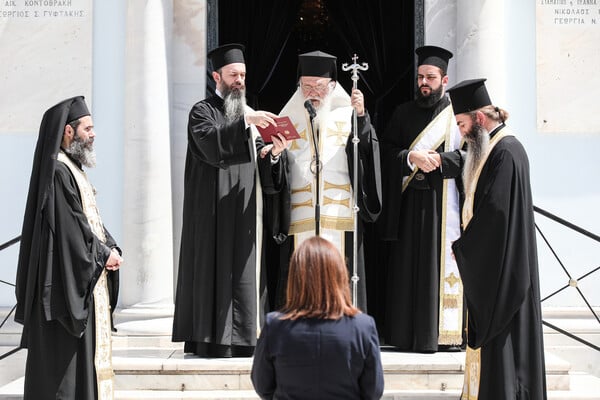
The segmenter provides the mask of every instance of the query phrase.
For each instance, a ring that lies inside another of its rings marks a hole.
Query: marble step
[[[118,390],[155,390],[178,391],[218,390],[251,390],[250,372],[252,363],[252,358],[205,359],[183,354],[181,349],[117,349],[113,350],[113,365],[115,372],[115,385]],[[390,351],[382,351],[386,390],[412,390],[445,391],[460,390],[463,382],[464,362],[464,353],[413,354]],[[570,391],[570,364],[551,354],[546,354],[547,390],[558,391]]]
[[[173,391],[129,390],[116,390],[115,395],[115,400],[173,400],[177,399],[222,400],[237,400],[260,399],[253,390],[223,390]],[[572,389],[568,391],[564,390],[548,390],[548,400],[598,400],[600,391],[600,378],[579,372],[570,373],[570,378]],[[384,400],[406,400],[410,399],[421,400],[460,400],[460,390],[394,390],[386,389],[382,398]]]
[[[239,391],[239,393],[229,393],[221,391],[207,392],[198,391],[196,392],[176,392],[162,393],[147,391],[130,392],[120,391],[115,392],[115,400],[188,400],[192,399],[205,400],[256,400],[261,399],[252,391]],[[382,400],[460,400],[460,391],[439,392],[433,391],[390,391],[384,393]],[[598,395],[593,393],[548,392],[548,400],[598,400]],[[0,399],[5,399],[0,396]]]
[[[115,400],[151,400],[194,399],[207,400],[258,399],[252,388],[249,376],[252,359],[203,359],[184,355],[180,349],[161,349],[151,348],[123,349],[115,348]],[[420,399],[453,399],[458,400],[462,383],[462,359],[465,353],[414,354],[383,351],[382,356],[386,377],[386,388],[383,399],[391,400]],[[548,400],[588,400],[600,398],[600,379],[585,373],[570,371],[570,365],[551,354],[547,354]],[[22,375],[18,379],[0,387],[0,400],[22,400],[23,380]]]
[[[258,400],[259,398],[253,390],[236,390],[194,391],[167,391],[135,390],[131,391],[123,390],[115,390],[115,400],[189,400],[193,399],[204,400]],[[443,391],[423,390],[386,390],[381,400],[407,400],[411,399],[420,400],[460,400],[460,391],[456,390]],[[548,400],[599,400],[598,392],[584,391],[550,391],[548,394]],[[19,393],[10,394],[0,393],[0,400],[23,400],[22,391]]]
[[[260,399],[256,393],[252,390],[238,391],[201,391],[179,392],[125,391],[115,391],[115,400],[173,400],[177,399],[186,400],[192,399],[207,400],[255,400]],[[454,391],[442,392],[436,391],[385,391],[382,400],[391,400],[424,399],[431,400],[459,400],[460,396],[460,391]]]
[[[233,390],[177,391],[127,390],[115,390],[115,400],[189,400],[193,399],[204,400],[258,400],[259,398],[253,390]],[[460,391],[456,390],[443,391],[425,390],[386,390],[381,400],[406,400],[410,399],[421,400],[460,400]],[[548,391],[548,400],[596,400],[599,398],[597,392],[587,391]],[[5,394],[0,393],[0,400],[22,400],[23,397],[21,393]]]

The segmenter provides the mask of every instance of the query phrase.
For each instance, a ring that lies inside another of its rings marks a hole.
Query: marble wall
[[[600,215],[597,205],[600,200],[600,186],[591,184],[600,174],[600,165],[595,154],[600,146],[600,139],[595,97],[600,87],[596,72],[600,67],[598,44],[600,40],[600,15],[596,0],[539,0],[528,2],[517,0],[496,1],[492,0],[425,0],[425,43],[443,46],[455,53],[449,67],[450,87],[464,79],[484,77],[493,102],[511,113],[508,123],[526,148],[529,157],[532,189],[535,205],[595,234],[599,235]],[[538,234],[538,246],[542,296],[552,293],[568,283],[568,278],[559,263],[563,263],[572,276],[582,276],[596,265],[600,244],[536,213],[536,222],[553,249]],[[545,302],[543,306],[570,307],[584,307],[585,303],[576,290],[571,288]],[[593,275],[578,283],[592,305],[600,305],[600,292],[594,289],[599,279]],[[591,15],[581,24],[579,19],[583,9]],[[549,134],[551,127],[560,127]]]
[[[600,65],[600,4],[595,0],[580,0],[576,2],[563,0],[536,0],[536,48],[537,92],[537,130],[546,133],[600,133],[600,118],[598,118],[597,94],[600,89],[600,76],[597,72]]]
[[[0,4],[0,52],[2,59],[0,66],[0,132],[24,133],[38,130],[41,116],[46,109],[63,99],[77,95],[84,95],[90,104],[92,92],[92,0],[51,1],[47,0],[2,0]]]

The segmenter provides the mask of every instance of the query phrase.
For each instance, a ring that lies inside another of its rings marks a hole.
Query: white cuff
[[[411,151],[410,150],[407,156],[407,164],[411,170],[412,171],[414,171],[415,167],[415,165],[414,164],[410,162],[410,154],[413,152]]]

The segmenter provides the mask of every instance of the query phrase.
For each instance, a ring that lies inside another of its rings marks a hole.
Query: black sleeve
[[[445,179],[461,178],[462,169],[464,164],[464,160],[462,151],[458,149],[450,152],[439,152],[441,159],[442,163],[441,168],[442,177]]]
[[[107,270],[107,285],[109,296],[109,300],[111,308],[111,327],[112,331],[116,332],[116,328],[114,327],[114,323],[113,314],[118,302],[119,288],[119,281],[120,275],[119,270],[114,271],[110,270]],[[115,240],[105,226],[104,228],[106,237],[106,241],[105,243],[111,250],[114,249],[122,256],[122,250],[117,245]]]
[[[268,327],[269,325],[268,318],[263,327],[256,345],[251,372],[251,379],[255,390],[261,399],[272,399],[276,388],[275,371],[272,359],[269,354],[268,347]]]
[[[110,248],[99,239],[92,231],[82,208],[77,185],[67,167],[58,162],[54,180],[55,194],[53,201],[47,205],[54,208],[54,234],[52,238],[54,251],[47,260],[43,297],[46,319],[51,320],[56,319],[60,321],[71,334],[78,337],[83,333],[87,319],[92,292],[110,254]]]
[[[188,150],[196,157],[210,165],[220,168],[226,168],[231,165],[251,162],[251,157],[249,145],[249,129],[245,129],[245,123],[243,117],[233,122],[226,122],[218,110],[206,103],[200,102],[195,105],[190,112],[188,124]]]
[[[361,395],[361,399],[380,399],[384,390],[384,376],[380,352],[379,341],[379,337],[374,320],[370,317],[370,323],[367,327],[366,337],[365,340],[367,344],[367,353],[363,371],[359,378],[359,384]]]
[[[528,173],[519,170],[525,161],[515,159],[512,151],[502,150],[496,151],[502,141],[493,151],[486,163],[478,181],[473,210],[473,217],[464,230],[460,238],[453,243],[452,247],[462,279],[469,315],[469,345],[474,348],[484,345],[504,330],[524,301],[531,284],[529,273],[532,263],[537,263],[536,257],[534,224]]]
[[[259,136],[255,139],[256,151],[256,156],[262,188],[265,194],[272,194],[279,193],[284,186],[285,182],[284,167],[284,163],[287,163],[287,150],[284,150],[279,156],[279,160],[273,164],[270,153],[263,158],[260,157],[261,149],[266,145],[261,137]]]
[[[359,214],[362,219],[368,222],[374,222],[381,211],[381,183],[379,142],[374,128],[371,124],[369,114],[365,112],[365,116],[357,118],[358,127],[357,134],[359,139],[358,148],[357,172],[358,184],[359,189],[354,188],[354,148],[352,131],[348,138],[345,149],[347,157],[349,176],[353,186],[353,190],[357,190],[357,202],[360,209]]]

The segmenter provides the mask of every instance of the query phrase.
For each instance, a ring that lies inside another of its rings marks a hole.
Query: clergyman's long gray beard
[[[246,105],[245,90],[233,90],[225,94],[224,101],[224,111],[225,119],[229,122],[233,122],[242,118],[243,118],[245,110]]]
[[[468,144],[466,160],[463,170],[463,179],[465,186],[465,190],[469,188],[477,170],[484,157],[487,155],[489,148],[489,134],[485,128],[478,124],[474,124],[468,135]]]
[[[96,166],[96,154],[93,148],[93,139],[84,140],[79,136],[75,134],[74,139],[71,143],[65,150],[72,158],[80,163],[85,167],[92,168]]]

